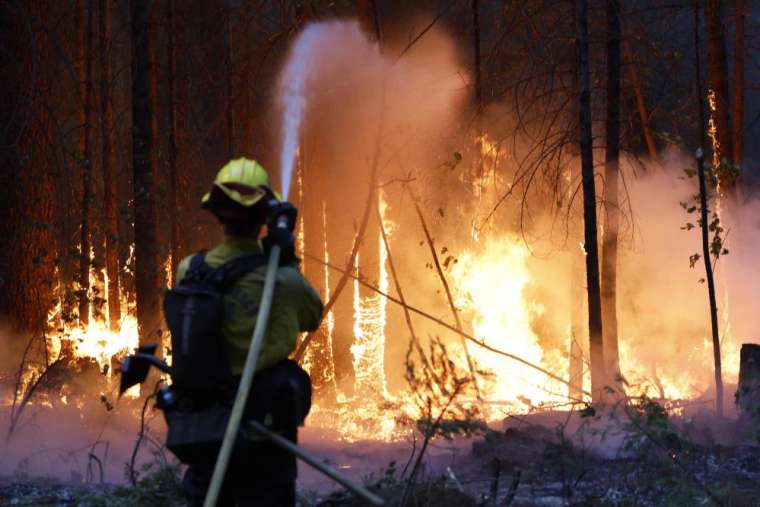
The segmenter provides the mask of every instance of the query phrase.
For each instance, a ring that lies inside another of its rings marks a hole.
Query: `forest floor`
[[[302,433],[301,445],[350,477],[359,480],[388,500],[388,505],[397,505],[406,493],[409,506],[474,506],[478,505],[547,506],[637,506],[684,505],[757,506],[760,502],[760,447],[749,426],[733,421],[717,423],[710,415],[670,417],[656,403],[642,404],[634,413],[546,412],[506,419],[499,429],[477,436],[435,440],[431,444],[415,485],[409,485],[412,442],[336,442],[322,431],[307,427]],[[178,466],[157,459],[143,463],[137,486],[87,483],[87,478],[74,474],[67,480],[38,478],[26,470],[0,478],[0,505],[147,505],[182,505]],[[299,478],[299,501],[302,506],[357,506],[364,505],[310,469],[301,466]]]

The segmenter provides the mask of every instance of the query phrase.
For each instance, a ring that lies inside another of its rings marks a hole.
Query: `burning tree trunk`
[[[328,261],[328,239],[326,235],[326,210],[322,182],[319,172],[323,166],[319,162],[314,151],[311,137],[304,136],[299,153],[299,171],[301,184],[303,230],[305,247],[305,251],[317,256],[326,262]],[[316,395],[327,404],[336,402],[335,363],[329,318],[325,317],[319,329],[315,332],[308,350],[309,371]],[[304,272],[325,302],[332,294],[327,282],[329,278],[326,267],[318,264],[306,265]]]
[[[605,225],[602,248],[601,291],[604,332],[605,371],[617,378],[620,374],[618,345],[616,293],[617,285],[617,262],[619,215],[618,180],[619,172],[620,122],[620,7],[617,0],[607,0],[607,91],[606,114],[605,175],[604,195]]]
[[[105,236],[105,264],[108,281],[107,291],[108,307],[108,319],[111,330],[118,330],[121,318],[120,305],[119,244],[117,206],[117,189],[113,156],[114,135],[113,126],[113,108],[110,91],[112,71],[110,50],[111,30],[111,13],[110,0],[100,0],[100,54],[103,61],[100,83],[102,147],[102,161],[104,196],[103,222],[102,226]]]
[[[154,165],[157,159],[153,153],[156,149],[152,135],[152,129],[154,112],[150,98],[151,69],[149,59],[149,29],[147,7],[145,2],[131,2],[132,63],[132,106],[133,128],[133,167],[134,189],[135,279],[137,306],[137,318],[141,344],[153,341],[159,325],[158,274],[159,269],[157,261],[157,231],[155,202]]]
[[[354,318],[335,325],[347,329],[349,323],[354,322],[351,347],[354,370],[354,385],[360,395],[374,395],[383,394],[385,390],[384,353],[384,336],[385,316],[382,311],[383,299],[359,284],[358,289],[358,299],[353,301]],[[367,218],[366,233],[361,241],[357,264],[360,274],[372,280],[378,280],[382,269],[379,215],[371,210]],[[366,37],[381,50],[381,29],[375,0],[361,0],[357,5],[358,14]],[[373,193],[371,206],[375,208],[379,205],[379,196],[375,177],[370,183]],[[353,346],[366,344],[365,353],[360,356],[353,354]],[[343,255],[351,249],[352,243],[344,243]],[[349,299],[347,293],[342,304],[346,307]],[[374,374],[364,375],[363,372],[369,373],[374,368]],[[373,341],[375,346],[370,346]]]
[[[736,0],[735,5],[735,34],[734,57],[734,90],[733,141],[733,163],[739,166],[743,160],[744,87],[745,60],[744,30],[746,13],[744,0]]]
[[[713,154],[712,160],[714,168],[719,168],[724,159],[729,160],[733,155],[730,127],[727,76],[727,66],[725,44],[725,28],[723,18],[723,0],[707,0],[704,7],[705,27],[708,38],[707,44],[708,54],[708,102],[710,115],[708,122]],[[725,190],[729,190],[733,185],[733,178],[729,176],[732,172],[719,170],[717,174],[720,186]]]
[[[589,333],[592,393],[595,402],[601,401],[606,380],[604,357],[597,237],[596,201],[593,163],[589,58],[588,25],[588,8],[586,0],[576,0],[576,22],[579,65],[579,89],[580,123],[581,127],[580,140],[584,213],[584,246],[586,254],[586,274],[589,320]]]
[[[89,320],[89,283],[91,244],[90,239],[91,213],[90,206],[92,198],[92,181],[90,156],[91,128],[92,49],[93,15],[93,6],[91,0],[81,0],[78,4],[77,8],[79,19],[78,42],[78,53],[81,108],[80,113],[81,127],[78,154],[82,180],[82,217],[80,230],[79,275],[79,323],[86,325]],[[86,10],[86,23],[81,19],[83,10]]]

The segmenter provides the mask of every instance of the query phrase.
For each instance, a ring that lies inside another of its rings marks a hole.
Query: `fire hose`
[[[246,360],[222,444],[217,459],[207,494],[204,501],[204,507],[215,507],[239,430],[244,410],[247,403],[270,313],[281,250],[278,245],[273,245],[270,251],[259,310]],[[291,442],[254,421],[249,424],[273,443],[292,453],[321,472],[372,504],[378,506],[384,505],[383,499],[342,476],[336,471],[325,465]],[[277,227],[283,228],[287,227],[286,219],[278,219]]]

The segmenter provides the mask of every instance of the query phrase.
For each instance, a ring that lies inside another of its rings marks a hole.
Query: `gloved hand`
[[[281,251],[280,256],[280,265],[290,265],[299,260],[295,254],[295,239],[293,233],[296,224],[297,210],[293,205],[287,202],[282,202],[274,206],[268,222],[268,232],[262,241],[265,251],[268,255],[274,245],[278,245]]]
[[[269,229],[280,227],[284,224],[285,228],[292,233],[295,229],[297,217],[297,208],[292,203],[285,201],[281,202],[278,202],[270,206],[269,217],[267,223]]]

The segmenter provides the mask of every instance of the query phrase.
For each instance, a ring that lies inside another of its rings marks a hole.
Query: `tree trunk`
[[[101,71],[100,88],[101,111],[102,160],[104,195],[104,204],[102,229],[105,235],[105,265],[107,277],[108,321],[111,330],[117,331],[121,320],[120,301],[119,246],[117,200],[117,190],[113,152],[114,139],[113,122],[113,108],[110,89],[112,76],[111,51],[111,13],[110,0],[100,0],[100,54],[103,62]]]
[[[77,6],[80,17],[82,10],[86,10],[86,22],[80,22],[78,37],[78,53],[81,106],[80,111],[81,128],[78,153],[81,173],[82,195],[82,215],[80,231],[79,274],[79,323],[86,326],[89,321],[89,295],[90,285],[89,281],[91,246],[90,238],[92,187],[90,152],[91,133],[92,57],[93,7],[91,0],[81,0]]]
[[[716,412],[719,418],[723,416],[723,392],[722,369],[721,351],[716,298],[708,229],[708,214],[707,193],[703,162],[701,154],[698,158],[698,166],[697,170],[699,182],[700,206],[701,215],[700,224],[702,235],[702,256],[704,261],[710,309],[711,330],[712,334],[714,363],[714,372],[716,392]]]
[[[299,172],[301,176],[302,218],[305,251],[327,262],[328,258],[326,227],[326,207],[324,201],[323,179],[319,173],[324,164],[319,163],[311,136],[303,136],[299,152]],[[316,396],[322,403],[334,404],[337,398],[334,351],[329,319],[327,315],[316,333],[308,349],[309,370]],[[304,272],[325,302],[330,298],[331,289],[328,285],[329,274],[326,266],[314,263],[304,266]]]
[[[180,221],[182,208],[180,202],[180,196],[182,192],[181,180],[179,176],[179,168],[177,168],[178,136],[176,45],[176,37],[177,27],[175,21],[175,0],[167,0],[168,45],[167,49],[169,61],[168,67],[169,71],[167,76],[169,95],[169,144],[168,159],[169,171],[169,224],[170,244],[169,248],[171,285],[175,285],[179,281],[173,279],[176,275],[181,253]]]
[[[760,345],[756,344],[748,344],[746,343],[742,345],[740,355],[740,365],[738,385],[736,395],[736,403],[742,417],[742,419],[757,420],[759,415],[756,408],[760,406]]]
[[[358,258],[358,266],[361,274],[371,280],[379,280],[381,271],[386,268],[381,263],[380,249],[382,248],[381,242],[380,225],[377,213],[371,212],[368,217],[366,232],[361,243]],[[380,363],[384,364],[384,357],[378,350],[374,350],[357,357],[352,354],[354,369],[354,387],[356,395],[382,395],[385,388],[385,372],[382,370],[382,379],[363,376],[359,374],[363,364],[357,364],[357,359],[365,362],[370,365]],[[358,15],[367,38],[375,44],[382,52],[381,29],[375,0],[360,0],[357,5]],[[380,298],[364,286],[359,285],[358,289],[360,310],[366,310],[361,314],[366,315],[366,311],[369,307],[380,305]],[[353,327],[352,331],[358,328],[365,336],[380,334],[384,337],[385,328],[372,325],[368,326],[361,317],[357,326]],[[355,306],[348,296],[354,291],[349,290],[344,296],[342,308],[353,308],[354,318],[345,319],[339,326],[345,329],[344,335],[348,333],[348,325],[352,322],[356,324],[356,310]],[[379,206],[379,192],[375,187],[373,198],[373,207]],[[351,237],[345,237],[352,242],[346,244],[347,248],[342,251],[342,256],[350,251],[353,242]],[[351,346],[355,343],[358,337],[352,334]],[[333,222],[328,218],[328,224]]]
[[[589,333],[592,393],[594,402],[602,402],[606,377],[604,365],[604,354],[599,272],[595,184],[594,178],[591,111],[588,28],[588,11],[587,0],[576,0],[576,20],[579,66],[579,98],[581,131],[580,136],[581,163],[584,216],[584,247],[586,254],[586,274],[589,320]]]
[[[583,340],[585,328],[583,324],[583,285],[584,287],[580,254],[577,250],[572,250],[570,293],[571,300],[570,311],[570,345],[569,374],[569,397],[573,400],[583,400],[583,377],[584,355]]]
[[[0,15],[0,32],[3,38],[3,50],[0,55],[0,67],[4,72],[0,87],[3,99],[0,109],[2,124],[0,131],[0,199],[3,205],[0,211],[0,316],[13,332],[43,334],[47,325],[47,313],[54,299],[55,247],[55,217],[57,190],[53,176],[53,127],[51,90],[58,77],[51,74],[55,49],[51,41],[51,17],[40,1],[17,5],[24,21]],[[3,345],[6,356],[12,344],[13,335],[5,335]]]
[[[159,315],[157,245],[157,233],[154,178],[156,157],[153,153],[157,147],[153,143],[152,129],[154,112],[151,98],[149,48],[150,42],[147,3],[136,1],[131,3],[132,58],[132,106],[133,128],[133,151],[135,263],[135,278],[138,328],[141,344],[157,342],[157,333],[159,326]]]
[[[735,34],[734,57],[734,104],[733,127],[733,162],[739,166],[743,162],[744,106],[745,47],[744,42],[745,22],[746,12],[744,0],[736,0],[735,5]]]
[[[618,343],[616,295],[617,283],[616,275],[618,250],[619,206],[618,190],[620,139],[620,47],[621,43],[619,18],[620,8],[618,0],[607,0],[607,82],[604,205],[605,213],[605,225],[602,249],[601,283],[602,289],[602,305],[604,328],[605,371],[611,376],[611,380],[616,380],[620,374]]]
[[[232,159],[236,157],[237,150],[236,146],[233,89],[233,75],[235,75],[235,70],[232,51],[232,14],[230,2],[226,1],[224,7],[225,16],[224,33],[224,37],[226,49],[225,53],[226,75],[225,79],[226,83],[226,118],[228,158]],[[247,82],[242,85],[247,87]]]
[[[723,397],[722,366],[718,320],[714,280],[710,252],[708,225],[707,191],[704,171],[703,150],[701,146],[697,153],[697,172],[699,188],[700,208],[700,222],[702,245],[702,254],[705,267],[709,303],[714,362],[714,374],[716,390],[716,412],[720,418],[723,414]],[[703,147],[705,143],[705,113],[702,98],[699,29],[699,1],[695,0],[694,10],[695,26],[694,30],[695,50],[695,66],[698,106],[700,125],[700,139]]]
[[[724,159],[730,160],[733,154],[730,129],[726,55],[725,44],[725,29],[723,17],[723,0],[706,0],[704,8],[705,28],[708,39],[707,43],[708,57],[708,100],[710,115],[708,122],[713,154],[712,160],[714,168],[718,168]],[[723,171],[717,170],[719,184],[723,191],[730,191],[734,182],[729,171]]]

